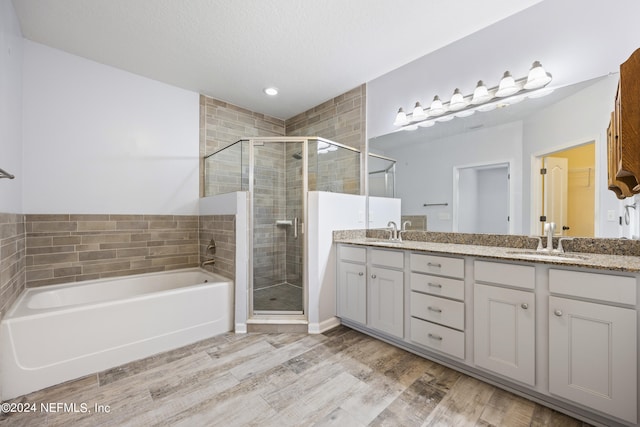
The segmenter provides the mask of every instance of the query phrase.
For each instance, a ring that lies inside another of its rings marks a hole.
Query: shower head
[[[302,159],[302,154],[301,152],[297,152],[292,155],[292,157],[298,160]]]

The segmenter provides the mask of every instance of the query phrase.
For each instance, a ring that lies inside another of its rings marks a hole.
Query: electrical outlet
[[[451,218],[451,216],[449,212],[439,212],[438,215],[438,219],[441,220],[450,220]]]

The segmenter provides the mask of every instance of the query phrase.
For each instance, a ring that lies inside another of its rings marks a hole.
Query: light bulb
[[[406,114],[402,108],[400,108],[397,114],[394,122],[394,126],[403,126],[409,123],[409,121],[406,115]]]
[[[429,116],[437,116],[442,114],[446,111],[439,97],[440,96],[435,95],[430,107],[429,112]]]
[[[505,71],[504,75],[499,84],[499,87],[495,95],[498,97],[504,97],[512,95],[516,93],[520,90],[516,84],[514,79],[509,71]]]
[[[489,101],[492,97],[489,95],[487,87],[486,87],[481,79],[477,84],[471,102],[471,104],[477,105]]]
[[[535,61],[532,65],[532,67],[529,72],[524,88],[528,90],[541,88],[548,84],[552,79],[551,74],[547,73],[539,61]]]
[[[411,121],[413,122],[425,120],[427,118],[427,114],[424,110],[420,103],[421,102],[416,102],[415,107],[412,114]]]
[[[449,109],[452,111],[457,111],[466,107],[467,103],[465,102],[464,97],[458,88],[456,88],[453,94],[449,104]]]

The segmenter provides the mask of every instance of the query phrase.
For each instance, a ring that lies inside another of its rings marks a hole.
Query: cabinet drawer
[[[551,269],[549,271],[549,284],[550,292],[579,297],[616,303],[636,305],[636,279],[631,277],[627,277],[604,274],[582,272]]]
[[[419,293],[412,292],[410,299],[410,315],[416,317],[443,325],[462,330],[464,329],[464,303]]]
[[[535,267],[529,266],[500,263],[481,261],[474,261],[474,279],[477,281],[499,284],[526,289],[535,289]]]
[[[465,337],[464,333],[415,318],[411,318],[411,340],[426,347],[432,348],[461,359],[464,359],[464,347]]]
[[[366,248],[362,247],[344,246],[339,246],[339,256],[340,260],[353,262],[364,263],[366,262]]]
[[[412,290],[439,296],[451,298],[459,300],[464,300],[464,282],[463,280],[447,278],[417,273],[411,273],[410,280]]]
[[[400,269],[404,268],[404,252],[373,249],[370,251],[371,263],[375,265],[388,267]]]
[[[411,270],[413,271],[440,275],[458,278],[464,278],[464,260],[459,258],[454,258],[411,253],[410,260]]]

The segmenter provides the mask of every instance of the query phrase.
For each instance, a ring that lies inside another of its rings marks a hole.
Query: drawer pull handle
[[[363,272],[359,272],[358,274],[359,276],[363,276],[365,274]]]
[[[430,333],[428,333],[428,337],[432,339],[439,340],[437,341],[442,341],[444,337]]]
[[[372,274],[371,276],[374,280],[377,276],[375,274]]]
[[[428,286],[438,288],[442,288],[442,285],[437,283],[432,283],[430,282],[429,281]]]
[[[556,309],[555,311],[554,309],[554,314],[559,317],[561,317],[563,314],[562,310],[558,309]]]
[[[432,267],[441,268],[441,264],[439,263],[433,263],[429,262],[426,264],[430,267]]]
[[[432,307],[430,306],[429,305],[428,310],[431,311],[438,313],[441,313],[442,311],[443,310],[436,307]]]
[[[521,306],[521,308],[526,310],[529,307],[527,303],[522,303]]]

